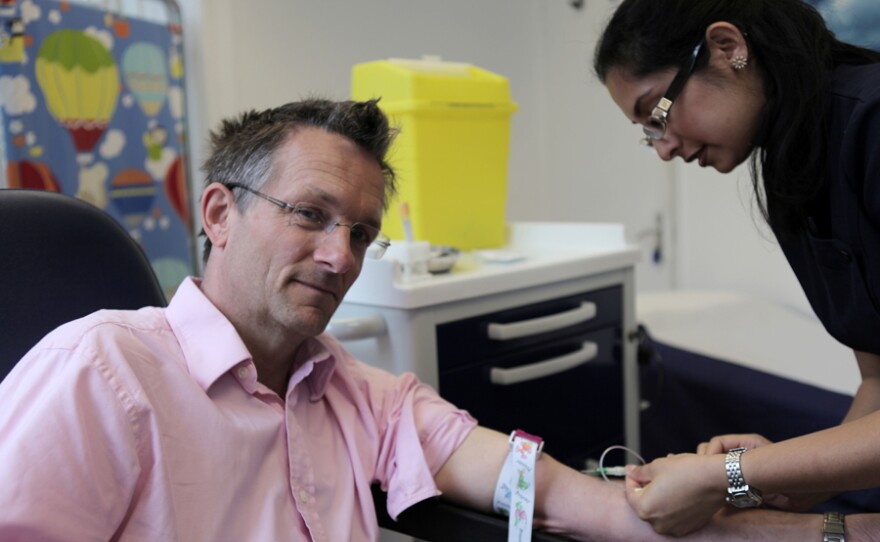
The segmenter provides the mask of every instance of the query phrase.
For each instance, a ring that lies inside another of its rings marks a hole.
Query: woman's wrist
[[[748,482],[743,472],[742,463],[742,458],[748,450],[742,447],[729,450],[725,457],[725,470],[727,482],[727,490],[726,501],[739,508],[753,508],[759,506],[763,500],[761,491]]]

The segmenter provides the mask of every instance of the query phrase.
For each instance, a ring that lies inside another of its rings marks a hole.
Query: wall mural
[[[163,21],[144,19],[108,9],[109,1],[103,8],[56,0],[0,0],[0,102],[2,106],[1,154],[6,187],[50,190],[75,196],[103,209],[119,221],[142,246],[169,298],[180,281],[195,270],[190,199],[185,155],[184,80],[181,31],[175,11]]]

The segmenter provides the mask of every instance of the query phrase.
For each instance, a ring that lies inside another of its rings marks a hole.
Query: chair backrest
[[[135,309],[147,306],[165,306],[166,299],[148,260],[139,246],[118,222],[97,207],[70,196],[39,190],[0,189],[0,381],[26,352],[55,327],[100,309]]]

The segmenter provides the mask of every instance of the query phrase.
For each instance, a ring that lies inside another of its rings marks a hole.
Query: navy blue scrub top
[[[827,202],[820,201],[814,214],[807,221],[807,233],[790,242],[780,241],[781,247],[803,288],[812,307],[830,334],[842,343],[854,349],[880,355],[880,64],[863,66],[843,66],[836,69],[828,91],[829,147],[829,183],[827,189]]]

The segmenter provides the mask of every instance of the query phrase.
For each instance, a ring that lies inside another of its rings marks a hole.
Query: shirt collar
[[[200,280],[189,276],[181,283],[166,309],[166,318],[182,349],[188,370],[196,382],[206,391],[218,378],[241,362],[251,359],[251,355],[232,324],[211,302],[199,288]]]
[[[188,370],[198,384],[206,391],[221,376],[243,362],[251,359],[251,355],[232,324],[213,304],[200,289],[200,279],[188,277],[181,283],[166,310],[166,318],[182,349]],[[293,363],[297,368],[291,378],[289,388],[306,379],[311,401],[317,401],[323,396],[336,365],[336,358],[330,345],[334,343],[322,336],[305,340],[295,355]]]
[[[310,400],[314,401],[321,400],[336,366],[336,358],[325,342],[322,335],[318,337],[307,339],[297,352],[294,362],[297,368],[291,378],[289,389],[294,387],[301,381],[305,379],[309,388]]]

